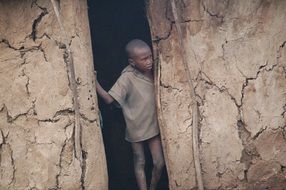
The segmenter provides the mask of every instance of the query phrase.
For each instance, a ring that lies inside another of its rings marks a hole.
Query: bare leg
[[[137,182],[137,184],[140,190],[147,190],[147,187],[145,173],[145,158],[144,151],[143,142],[138,142],[134,143],[131,143],[133,152],[134,168],[136,178]]]
[[[164,159],[161,142],[160,136],[156,136],[148,140],[148,144],[150,149],[151,155],[152,153],[153,164],[152,177],[150,186],[150,190],[155,190],[157,186],[159,179],[160,179],[162,170],[165,164]]]

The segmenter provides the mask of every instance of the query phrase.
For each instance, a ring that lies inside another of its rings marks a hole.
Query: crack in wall
[[[286,123],[282,128],[281,126],[282,132],[282,134],[285,141],[286,141],[286,129],[285,131],[286,127]],[[286,166],[285,165],[285,167],[286,167]]]
[[[168,13],[168,9],[169,5],[167,0],[166,3],[165,8],[166,6],[165,14],[164,14],[166,19],[169,21],[169,25],[170,25],[169,29],[167,30],[167,34],[164,36],[155,36],[153,40],[152,41],[157,44],[162,40],[167,40],[171,35],[173,30],[173,26],[175,23],[175,21],[171,18],[169,18]],[[202,22],[205,20],[201,19],[180,19],[182,20],[178,22],[181,24],[185,24],[193,22]],[[183,3],[184,5],[184,2]]]
[[[226,38],[224,42],[221,46],[222,48],[222,54],[221,58],[225,61],[225,46],[228,42],[228,41]]]
[[[68,140],[69,139],[65,139],[64,143],[61,150],[60,154],[59,158],[60,157],[58,165],[59,169],[59,172],[56,176],[56,190],[61,189],[59,179],[60,175],[61,177],[62,171],[62,161],[64,150],[66,146],[66,144]]]
[[[185,19],[183,20],[179,23],[184,23],[185,24],[195,22],[203,22],[206,20],[202,19]]]
[[[2,130],[0,128],[0,148],[1,150],[1,145],[4,144],[5,144],[6,140],[5,142],[5,138]],[[0,164],[1,162],[1,155],[0,157]]]
[[[42,52],[44,60],[47,62],[48,62],[45,51],[44,50],[42,47],[42,43],[38,44],[40,45],[29,47],[30,48],[21,47],[23,48],[19,49],[21,54],[22,59],[23,57],[25,54],[25,53],[29,52],[38,51]]]
[[[237,128],[239,137],[241,140],[244,148],[242,151],[241,161],[242,163],[251,162],[253,156],[255,156],[257,155],[256,150],[253,149],[248,147],[249,142],[250,133],[244,126],[244,124],[240,117],[237,122]],[[240,106],[236,101],[234,97],[230,94],[228,90],[225,86],[219,87],[202,71],[200,71],[201,75],[204,75],[208,80],[203,79],[202,77],[198,77],[198,80],[200,80],[206,83],[206,84],[216,88],[220,93],[224,93],[233,101],[236,106],[238,110],[239,118],[240,116]],[[247,181],[247,171],[249,167],[249,165],[245,171],[244,169],[244,180]],[[225,172],[221,172],[217,174],[221,177],[224,173]],[[202,105],[204,105],[205,99],[206,98],[202,98]],[[201,117],[204,118],[204,117],[201,112]],[[248,157],[244,155],[249,155]],[[219,171],[218,168],[217,171]],[[248,158],[250,158],[251,156],[251,159]],[[245,164],[248,165],[250,164]]]
[[[36,38],[39,39],[43,39],[45,37],[49,39],[53,39],[45,32],[42,34],[43,35]]]
[[[239,107],[241,107],[243,103],[244,95],[244,91],[247,86],[248,86],[249,82],[249,81],[256,80],[259,76],[260,72],[269,64],[266,62],[267,63],[259,67],[258,71],[257,72],[255,77],[250,77],[246,78],[246,79],[242,86],[241,94],[241,98]]]
[[[0,42],[0,43],[4,43],[5,44],[10,48],[17,51],[18,50],[22,49],[20,48],[16,48],[11,45],[7,39],[2,38]]]
[[[45,61],[48,62],[48,58],[47,60],[46,54],[43,48],[42,47],[42,42],[38,47],[39,49],[42,53]]]
[[[256,80],[259,76],[259,74],[263,71],[269,72],[274,70],[273,69],[277,66],[278,66],[279,62],[278,64],[278,56],[277,58],[277,63],[273,65],[269,68],[267,68],[268,64],[268,62],[267,62],[263,65],[260,66],[257,72],[255,77],[247,77],[245,81],[242,86],[241,94],[241,98],[239,108],[243,107],[242,106],[244,97],[244,92],[246,87],[248,86],[250,80],[251,81]],[[240,110],[241,113],[241,108]],[[285,43],[284,44],[285,46]]]
[[[38,2],[41,1],[33,0],[31,7],[36,6],[42,10],[40,14],[39,9],[36,14],[39,14],[35,20],[31,19],[32,23],[32,31],[30,34],[29,30],[26,35],[28,35],[22,43],[25,43],[20,48],[16,48],[11,45],[8,40],[0,38],[0,43],[4,43],[10,48],[16,51],[19,51],[23,59],[23,63],[19,66],[24,66],[27,64],[25,56],[26,52],[31,51],[36,51],[37,55],[42,53],[46,63],[48,60],[45,52],[46,48],[42,46],[42,43],[38,44],[43,40],[36,40],[41,39],[46,40],[51,39],[56,42],[59,49],[64,49],[63,58],[67,52],[67,48],[64,44],[53,39],[46,33],[42,34],[41,36],[37,36],[39,32],[39,28],[42,24],[48,13],[48,9],[43,7],[39,6]],[[8,108],[4,105],[0,107],[1,111],[7,112],[7,119],[8,123],[12,123],[20,117],[22,116],[28,119],[31,114],[36,113],[35,108],[36,98],[33,102],[33,104],[29,110],[14,117],[13,115],[9,113]],[[67,108],[69,109],[61,110],[57,111],[52,118],[43,119],[39,119],[35,118],[39,124],[43,122],[44,123],[56,123],[61,119],[57,116],[68,115],[73,115],[75,111],[74,108]],[[31,94],[31,83],[32,75],[24,68],[19,68],[22,69],[22,76],[26,76],[20,79],[26,81],[27,77],[27,82],[23,84],[23,88],[25,84],[26,92],[30,98]],[[83,162],[81,165],[82,174],[81,175],[81,188],[85,190],[85,185],[86,181],[85,176],[87,172],[87,165],[86,161],[87,157],[87,152],[82,151],[83,157]],[[56,177],[56,188],[60,190],[60,180],[59,176],[63,174],[64,171],[62,171],[63,151],[66,145],[66,141],[61,151],[59,165],[60,169],[59,173]],[[84,114],[80,114],[80,118],[92,122],[97,121],[95,120],[88,119]],[[37,41],[37,46],[29,47],[24,46],[31,46],[30,44],[32,43],[31,38],[34,42]],[[56,141],[51,143],[34,143],[39,145],[44,144],[56,144]],[[71,45],[75,36],[72,36],[68,44]],[[0,130],[0,139],[3,135],[1,128]],[[28,189],[36,189],[36,187],[31,187],[25,187]],[[66,64],[68,64],[68,61],[64,59]],[[70,88],[70,79],[68,76],[69,84]],[[81,81],[77,80],[78,85]],[[2,145],[0,142],[0,149]],[[70,134],[66,134],[68,137]],[[52,176],[53,179],[56,176]],[[36,9],[34,7],[33,11]],[[68,132],[70,133],[70,128]],[[26,141],[30,141],[26,139]],[[18,181],[18,175],[17,178]]]
[[[210,85],[214,87],[221,93],[226,93],[234,103],[237,106],[235,107],[240,107],[240,106],[237,102],[235,98],[233,96],[229,91],[229,89],[225,86],[224,85],[220,87],[212,81],[208,75],[202,71],[198,72],[200,73],[208,79],[206,80],[201,77],[199,80],[203,81]]]
[[[80,112],[81,119],[82,119],[91,123],[95,122],[96,120],[97,122],[97,118],[93,119],[89,119],[85,114],[81,113]]]
[[[244,148],[242,152],[241,161],[243,163],[246,165],[246,169],[244,171],[244,181],[247,181],[247,175],[248,169],[250,166],[251,162],[254,157],[259,157],[259,155],[256,150],[251,144],[250,140],[251,134],[245,127],[245,125],[242,119],[242,115],[241,110],[242,103],[238,104],[233,96],[229,93],[228,89],[224,86],[220,87],[215,84],[203,71],[199,71],[201,75],[206,77],[207,79],[206,81],[203,77],[198,77],[198,79],[204,82],[209,85],[214,87],[221,93],[225,93],[233,101],[236,106],[238,110],[238,114],[237,127],[239,137],[241,140]],[[245,88],[248,84],[248,80],[254,80],[258,77],[258,75],[261,70],[262,69],[266,67],[266,64],[259,69],[259,70],[256,78],[250,78],[252,79],[247,80]],[[206,99],[202,98],[202,102],[206,101],[204,100]]]
[[[204,11],[210,16],[220,20],[221,23],[225,22],[224,21],[224,17],[226,16],[222,15],[220,17],[219,13],[213,13],[207,8],[205,3],[204,0],[202,0],[202,6]],[[229,4],[229,0],[225,1],[227,2],[227,8]]]
[[[286,42],[285,40],[282,44],[281,46],[280,44],[279,51],[281,51],[281,49],[285,47]]]
[[[182,89],[177,88],[170,85],[168,85],[164,84],[160,79],[160,87],[167,88],[165,89],[171,90],[175,90],[179,92],[183,91],[182,90]]]
[[[81,176],[81,190],[85,190],[86,189],[85,184],[86,167],[86,162],[88,153],[86,151],[82,150],[82,162],[81,167],[82,171]]]
[[[283,112],[281,114],[282,117],[285,118],[286,110],[286,103],[283,107]]]
[[[24,56],[26,53],[27,52],[31,52],[36,50],[40,50],[43,54],[43,56],[46,62],[48,62],[45,51],[44,50],[42,47],[42,43],[41,43],[38,45],[25,48],[26,47],[22,46],[19,48],[13,47],[9,42],[7,39],[2,39],[0,42],[1,43],[3,43],[7,45],[7,47],[16,51],[20,52],[21,57],[20,55],[20,57],[24,60],[23,61],[22,65],[26,64],[26,58],[24,58]]]
[[[238,128],[239,136],[242,141],[244,148],[242,155],[241,162],[246,164],[247,165],[248,165],[246,170],[244,172],[244,180],[247,181],[247,172],[253,158],[260,157],[256,150],[253,146],[250,141],[251,141],[250,136],[251,136],[249,131],[244,127],[245,124],[243,123],[241,111],[241,107],[243,103],[244,94],[244,90],[248,85],[249,81],[257,79],[261,71],[264,70],[268,72],[273,70],[276,66],[277,64],[270,67],[272,68],[266,68],[267,64],[267,63],[264,65],[260,66],[257,72],[255,77],[248,77],[248,78],[239,70],[241,73],[246,79],[244,85],[243,83],[241,94],[242,92],[241,102],[239,103],[236,101],[234,97],[230,94],[228,90],[225,86],[219,87],[212,81],[211,80],[207,81],[203,80],[203,81],[212,86],[214,86],[221,92],[226,92],[231,99],[235,104],[237,108],[239,111],[239,116],[240,114],[237,124]],[[258,132],[253,140],[254,140],[267,128],[263,128],[262,130]],[[224,44],[228,43],[227,39],[223,45],[222,46],[223,52],[223,57],[222,57],[224,60]],[[282,42],[284,43],[280,46],[279,51],[280,52],[282,47],[284,47],[286,42]],[[284,112],[280,115],[284,116],[286,108],[284,108]],[[206,74],[202,72],[205,76],[209,79],[209,78]],[[205,100],[204,99],[200,97],[203,101]],[[212,15],[210,16],[214,16],[216,15]]]
[[[12,176],[8,184],[9,186],[13,184],[15,181],[15,174],[16,170],[15,163],[15,159],[13,157],[13,150],[11,149],[11,145],[8,143],[7,143],[5,139],[8,137],[5,137],[1,129],[0,130],[1,134],[0,135],[2,136],[3,140],[2,144],[0,144],[0,150],[1,150],[3,145],[7,145],[7,148],[8,146],[10,152],[10,156],[12,168],[13,172],[12,170]],[[0,153],[0,164],[2,160],[1,155]]]
[[[52,118],[55,118],[59,116],[62,116],[74,114],[74,110],[71,108],[66,108],[68,109],[59,110],[56,112]]]
[[[266,131],[270,130],[270,125],[268,128],[264,127],[252,138],[250,130],[246,130],[251,126],[246,126],[246,122],[243,117],[243,111],[245,111],[241,109],[248,105],[245,104],[249,97],[248,91],[247,91],[250,86],[259,84],[261,78],[268,78],[266,77],[273,74],[268,72],[276,72],[276,69],[278,66],[284,69],[286,77],[286,66],[279,66],[278,62],[275,64],[266,61],[265,63],[262,62],[263,65],[259,65],[255,68],[254,73],[248,76],[247,72],[243,73],[244,69],[247,69],[247,67],[241,67],[242,69],[238,66],[245,66],[240,64],[239,59],[236,59],[236,70],[234,67],[234,71],[239,75],[239,72],[242,76],[238,84],[239,84],[237,93],[230,90],[233,88],[227,89],[228,85],[222,86],[217,86],[221,84],[220,81],[218,83],[216,78],[211,78],[215,81],[207,80],[201,80],[208,85],[215,86],[215,88],[219,90],[219,92],[227,94],[231,99],[237,107],[238,113],[236,118],[237,122],[237,129],[240,140],[243,146],[243,149],[241,155],[240,164],[245,164],[244,179],[242,174],[238,179],[244,182],[241,185],[248,183],[247,175],[249,167],[257,161],[263,160],[256,149],[256,145],[258,147],[253,141],[260,137],[260,135]],[[228,14],[227,10],[223,12],[219,11],[215,12],[216,8],[212,10],[211,5],[209,9],[205,4],[206,1],[202,1],[204,10],[208,15],[205,16],[212,22],[216,21],[213,19],[221,20],[221,22],[228,21],[227,19]],[[239,40],[244,40],[253,37],[248,35],[253,33],[250,32],[258,32],[254,34],[261,35],[260,28],[263,27],[258,21],[258,24],[254,24],[251,28],[246,28],[248,32],[245,32],[244,36],[234,40],[230,39],[230,41]],[[251,9],[254,3],[254,8],[250,10],[252,15],[256,13],[251,10],[255,9],[256,11],[261,8],[263,3],[269,3],[264,1],[257,2],[252,2],[249,6]],[[225,60],[228,48],[228,39],[225,39],[225,41],[222,45],[222,59]],[[162,85],[162,74],[167,74],[162,72],[161,66],[159,66],[159,77],[160,87],[168,89],[172,89],[172,86],[168,85]],[[241,24],[244,22],[249,22],[244,18],[249,16],[249,10],[247,10],[247,16],[242,15],[240,18],[231,18],[234,19],[242,19],[236,23]],[[277,58],[281,57],[282,48],[285,48],[286,40],[280,46],[277,54]],[[157,47],[159,54],[168,53],[163,47]],[[286,109],[286,105],[282,105],[283,107],[283,111],[280,115],[285,119]],[[171,31],[169,33],[167,40],[171,43],[176,43],[176,39],[169,39]],[[198,95],[204,104],[204,101],[206,101],[204,96],[202,91],[202,98],[196,93],[197,97]],[[232,91],[233,95],[242,95],[235,99],[230,93]],[[265,56],[269,56],[267,48],[265,49],[266,53]],[[262,114],[258,112],[262,112],[263,111],[257,110],[257,115]],[[268,57],[270,60],[275,57]],[[192,37],[188,36],[184,39],[190,38]],[[195,81],[199,82],[198,77]],[[286,125],[283,128],[285,132]],[[281,58],[281,62],[285,60]],[[284,140],[285,138],[286,135],[284,133]],[[170,23],[173,21],[169,19]],[[227,29],[223,31],[228,32]],[[179,186],[175,181],[174,183]],[[238,12],[242,11],[244,13],[242,9]],[[213,16],[215,18],[209,18]],[[257,43],[254,40],[253,43]],[[201,89],[199,87],[197,91]],[[159,97],[163,97],[160,94]],[[212,77],[214,75],[209,75]],[[221,189],[225,187],[222,186]],[[229,3],[230,1],[225,2]],[[254,80],[259,79],[256,81]],[[216,82],[217,84],[213,83]],[[259,94],[259,92],[256,93]]]
[[[183,17],[177,20],[177,21],[179,25],[188,23],[193,22],[200,22],[204,20],[197,19],[199,20],[194,19],[194,20],[191,19],[185,20]],[[192,46],[190,46],[188,47],[192,49],[191,50],[194,56],[194,58],[197,64],[200,65],[200,63],[199,62],[196,54],[195,51]],[[168,15],[167,10],[169,9],[166,9],[165,16],[168,21],[169,19],[170,24],[171,22],[171,28],[174,23],[175,25],[175,21],[168,17]],[[169,34],[168,38],[171,34],[172,30],[172,27],[170,31],[169,30]],[[185,7],[185,3],[181,1],[182,2],[184,7]],[[186,47],[185,47],[186,49],[188,48]],[[181,14],[183,14],[182,12]]]
[[[9,116],[9,113],[8,109],[5,104],[5,108],[4,108],[6,113],[7,121],[7,123],[11,123],[10,124],[14,122],[16,120],[22,116],[28,117],[26,116],[33,111],[34,113],[34,110],[35,106],[33,102],[32,101],[32,106],[26,111],[23,113],[19,113],[21,114],[15,115],[13,118],[10,114]]]
[[[56,123],[61,119],[59,118],[55,119],[38,119],[38,123],[40,126],[40,123]]]
[[[9,146],[11,153],[11,162],[13,170],[12,179],[10,183],[8,184],[11,185],[15,180],[15,174],[16,172],[15,161],[13,157],[13,151],[10,146],[9,144]]]
[[[69,86],[72,92],[73,98],[72,97],[73,102],[74,114],[74,123],[75,123],[73,132],[74,142],[74,148],[75,158],[77,158],[80,162],[82,170],[84,169],[83,166],[83,162],[85,162],[83,159],[82,152],[83,154],[82,145],[82,133],[80,120],[81,118],[80,111],[80,107],[78,97],[77,87],[78,87],[76,83],[76,77],[74,65],[72,52],[70,48],[69,43],[72,39],[69,40],[66,32],[63,26],[63,25],[62,21],[60,17],[59,10],[54,0],[50,0],[53,6],[54,12],[57,18],[58,23],[61,31],[64,36],[65,42],[65,51],[63,55],[64,61],[66,65],[67,74],[69,83]],[[83,189],[84,187],[82,183]]]
[[[68,81],[68,85],[71,90],[72,90],[72,87],[70,75],[70,71],[68,66],[69,64],[69,58],[66,46],[63,44],[65,46],[62,48],[59,46],[60,49],[64,49],[63,57],[65,65],[66,65],[66,72]],[[74,97],[73,99],[73,105],[74,103]],[[76,83],[76,80],[75,81]]]
[[[31,93],[29,89],[30,80],[29,76],[25,73],[25,68],[23,68],[22,71],[22,76],[25,76],[27,79],[26,85],[25,86],[28,97],[29,95],[30,97]]]
[[[152,41],[157,44],[159,44],[159,42],[163,40],[167,40],[171,35],[173,30],[173,25],[174,27],[175,22],[174,20],[168,17],[168,1],[165,2],[167,2],[166,4],[165,17],[169,22],[170,27],[169,28],[167,31],[167,34],[164,36],[155,36],[153,40]],[[202,22],[205,20],[201,19],[189,19],[185,20],[179,21],[180,24],[184,24],[194,22]]]
[[[2,112],[4,109],[5,104],[3,102],[0,108],[0,112]]]
[[[32,8],[35,5],[43,11],[38,16],[33,22],[32,27],[32,31],[30,35],[29,35],[33,40],[34,41],[36,40],[37,36],[37,27],[38,25],[41,21],[44,16],[48,14],[48,12],[47,8],[39,6],[37,3],[37,0],[34,0],[31,5]]]
[[[191,18],[185,19],[183,16],[184,9],[188,7],[187,6],[185,2],[183,1],[185,0],[180,0],[179,4],[178,2],[179,6],[182,5],[182,12],[181,16],[182,15],[179,21],[178,22],[178,23],[183,24],[195,22],[202,22],[206,20],[202,19],[193,19]],[[168,9],[166,9],[165,14],[166,19],[170,21],[169,22],[174,24],[174,19],[168,17]],[[168,2],[167,0],[167,4],[168,6]]]
[[[255,77],[252,77],[246,78],[245,82],[242,87],[241,94],[242,94],[241,99],[240,105],[238,105],[240,116],[237,123],[238,130],[239,136],[242,142],[242,144],[244,148],[242,152],[241,161],[241,162],[245,164],[246,167],[244,171],[244,182],[248,182],[247,176],[248,172],[248,170],[252,164],[252,160],[256,158],[257,159],[261,158],[255,147],[252,143],[255,140],[267,129],[267,126],[266,126],[262,128],[251,138],[251,132],[246,129],[243,121],[242,112],[241,108],[243,104],[244,95],[244,91],[247,86],[248,86],[249,82],[257,79],[262,71],[267,71],[265,72],[273,71],[273,70],[278,64],[278,60],[280,56],[278,56],[277,55],[277,63],[273,65],[269,68],[267,68],[268,62],[265,64],[259,67]],[[284,43],[280,46],[278,53],[278,55],[280,54],[281,47],[283,48],[286,42],[282,42]]]
[[[32,101],[32,105],[28,110],[23,113],[21,113],[13,117],[10,115],[8,109],[4,103],[1,111],[5,111],[7,114],[7,121],[8,123],[12,123],[22,116],[28,117],[26,116],[29,115],[37,115],[37,113],[35,109],[35,105],[37,98],[34,98]],[[70,108],[69,108],[62,110],[58,110],[53,116],[52,118],[42,119],[37,119],[38,123],[45,122],[56,123],[60,120],[59,116],[64,116],[73,114],[75,112]],[[27,93],[30,91],[27,88]],[[27,83],[26,85],[27,86],[30,83]],[[90,120],[91,122],[94,120]]]
[[[253,137],[252,140],[256,140],[267,128],[267,126],[265,126],[259,130]]]
[[[154,39],[152,39],[153,42],[157,44],[158,44],[161,42],[159,41],[166,40],[171,36],[173,28],[174,22],[171,22],[170,25],[170,29],[168,30],[166,35],[164,36],[155,36]]]
[[[172,32],[173,28],[173,26],[175,22],[168,18],[168,1],[164,1],[166,2],[165,7],[165,11],[164,15],[165,17],[169,22],[169,29],[167,30],[167,34],[164,36],[157,36],[159,35],[154,36],[154,39],[153,37],[152,42],[158,45],[159,44],[161,40],[167,40],[170,36]]]
[[[277,53],[277,62],[281,57],[281,52],[284,47],[285,47],[286,41],[284,41],[279,47]]]

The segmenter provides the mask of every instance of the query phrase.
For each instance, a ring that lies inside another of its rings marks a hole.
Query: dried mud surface
[[[203,179],[206,189],[255,189],[259,190],[264,189],[281,190],[286,188],[286,175],[285,171],[286,145],[285,131],[286,123],[285,113],[286,109],[286,28],[284,23],[286,19],[286,2],[277,0],[263,0],[245,1],[223,0],[216,1],[206,0],[198,0],[192,1],[177,1],[178,14],[184,35],[186,54],[194,83],[200,115],[199,138]],[[195,175],[192,152],[192,123],[191,102],[188,87],[177,38],[177,34],[171,10],[170,2],[166,0],[162,1],[150,0],[148,6],[148,15],[152,32],[153,45],[158,66],[158,85],[162,116],[161,130],[171,189],[196,189]]]
[[[19,189],[23,190],[38,189],[107,189],[107,176],[105,156],[100,128],[99,127],[97,102],[94,84],[93,67],[88,22],[86,1],[60,1],[59,7],[68,36],[74,59],[78,95],[77,99],[80,105],[81,123],[82,130],[81,135],[81,145],[83,158],[82,162],[74,156],[74,110],[73,101],[68,74],[67,55],[61,32],[50,1],[40,0],[17,0],[13,1],[1,0],[0,5],[0,130],[0,189]]]

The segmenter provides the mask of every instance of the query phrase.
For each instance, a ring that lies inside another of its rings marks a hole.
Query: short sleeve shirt
[[[154,84],[149,78],[145,76],[139,71],[133,67],[129,65],[122,71],[121,75],[116,82],[112,88],[108,92],[121,106],[126,123],[125,139],[130,142],[138,142],[146,140],[151,138],[159,134],[159,130],[158,125],[155,103]]]

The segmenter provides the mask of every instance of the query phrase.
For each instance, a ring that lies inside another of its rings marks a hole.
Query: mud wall
[[[258,0],[250,1],[220,0],[216,1],[206,0],[184,0],[176,2],[183,34],[184,46],[195,86],[196,97],[199,107],[200,118],[199,133],[201,161],[205,189],[286,189],[285,177],[286,155],[285,121],[286,103],[286,24],[286,1],[280,0]],[[191,102],[186,74],[182,62],[178,40],[178,36],[172,14],[170,0],[149,0],[148,5],[148,15],[152,34],[152,38],[157,66],[157,84],[161,130],[165,155],[169,177],[170,189],[196,189],[195,175],[192,152],[192,123]]]
[[[184,0],[176,2],[184,35],[185,47],[194,82],[200,114],[200,149],[204,182],[206,189],[285,189],[286,145],[285,141],[286,85],[286,52],[285,48],[286,38],[286,0],[258,0],[250,1],[220,0],[216,1],[206,0]],[[100,131],[98,126],[97,103],[95,95],[91,48],[87,18],[86,1],[71,0],[61,0],[59,6],[73,52],[80,109],[82,130],[82,147],[83,159],[82,163],[75,158],[73,129],[74,125],[74,109],[67,68],[66,50],[58,24],[49,1],[39,0],[0,0],[0,185],[0,189],[107,189],[107,178],[105,158]],[[178,44],[178,37],[168,0],[148,0],[148,12],[157,66],[157,83],[161,131],[170,184],[170,189],[196,189],[192,152],[192,122],[191,103],[187,81]]]
[[[75,0],[69,1],[65,0],[57,1],[65,28],[67,32],[74,59],[78,97],[80,109],[80,122],[82,127],[81,142],[83,159],[81,163],[75,156],[74,147],[74,107],[68,74],[66,49],[61,31],[52,8],[51,2],[44,0],[0,0],[0,140],[0,189],[97,189],[107,189],[107,174],[105,157],[100,129],[98,125],[98,112],[96,94],[94,85],[93,66],[86,0]]]

